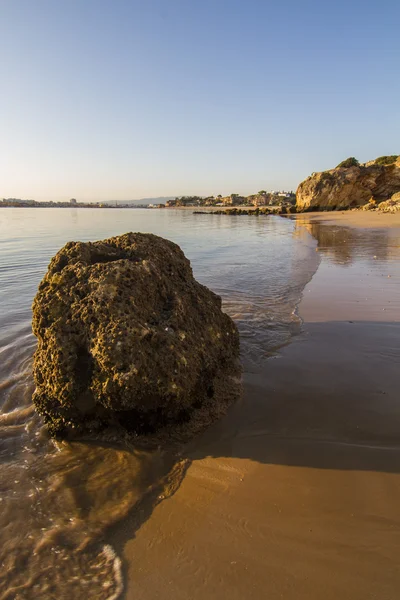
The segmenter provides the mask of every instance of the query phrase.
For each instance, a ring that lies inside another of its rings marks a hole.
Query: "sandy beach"
[[[188,448],[181,484],[153,509],[144,508],[139,521],[127,521],[124,534],[118,536],[127,575],[127,600],[232,598],[237,599],[364,599],[394,600],[399,597],[400,504],[400,406],[398,402],[400,341],[400,224],[397,216],[355,213],[298,216],[298,234],[303,236],[305,230],[317,237],[322,260],[318,271],[306,288],[298,311],[304,321],[303,332],[275,358],[269,359],[259,373],[244,375],[244,399]]]

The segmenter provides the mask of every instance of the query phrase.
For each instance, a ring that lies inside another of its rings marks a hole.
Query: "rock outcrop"
[[[318,173],[314,173],[299,185],[296,194],[296,204],[298,212],[310,210],[327,210],[353,208],[365,205],[372,198],[378,203],[389,199],[392,195],[400,190],[400,156],[392,156],[390,157],[382,157],[364,164],[360,164],[353,158],[346,160],[334,169]]]
[[[391,198],[378,204],[376,208],[379,212],[384,212],[393,213],[400,212],[400,192],[394,194]]]
[[[130,233],[93,243],[68,242],[53,258],[33,303],[33,331],[39,340],[34,359],[34,376],[36,387],[33,400],[38,411],[44,418],[52,435],[63,434],[74,428],[77,432],[96,431],[108,426],[122,427],[133,433],[147,433],[190,418],[191,411],[213,398],[215,378],[236,368],[239,351],[238,331],[230,317],[221,310],[221,298],[194,279],[189,261],[175,243],[151,234]]]

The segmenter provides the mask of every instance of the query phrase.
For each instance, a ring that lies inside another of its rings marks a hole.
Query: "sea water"
[[[116,444],[56,441],[50,439],[40,417],[35,413],[31,400],[34,385],[31,372],[36,340],[31,332],[31,304],[51,257],[68,241],[95,241],[132,231],[150,232],[167,238],[179,244],[191,262],[195,278],[222,297],[224,310],[237,322],[241,341],[241,358],[245,372],[256,371],[299,331],[300,323],[295,311],[303,289],[317,268],[320,256],[315,252],[316,240],[303,228],[299,229],[293,221],[275,216],[258,216],[194,215],[191,210],[155,209],[0,208],[0,595],[0,599],[85,599],[92,597],[101,600],[118,598],[124,588],[120,560],[107,540],[107,531],[137,507],[144,496],[166,477],[171,466],[161,451],[146,451],[125,443]]]

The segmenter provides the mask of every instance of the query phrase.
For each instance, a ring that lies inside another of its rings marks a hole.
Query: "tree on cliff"
[[[360,164],[359,161],[354,157],[350,157],[340,163],[336,168],[348,168],[361,165]]]

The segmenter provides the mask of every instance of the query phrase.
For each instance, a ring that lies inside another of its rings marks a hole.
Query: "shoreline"
[[[279,358],[267,360],[261,372],[244,375],[244,399],[232,407],[225,416],[191,444],[185,454],[188,461],[174,493],[151,509],[134,528],[128,523],[133,539],[119,539],[122,546],[127,579],[126,600],[156,598],[258,598],[266,596],[297,600],[318,598],[360,600],[372,594],[394,600],[400,585],[400,577],[395,560],[400,548],[396,533],[400,525],[397,508],[400,500],[400,405],[396,402],[399,382],[397,365],[400,355],[399,291],[398,244],[400,232],[397,216],[346,212],[342,214],[312,213],[293,216],[299,228],[319,228],[320,267],[303,292],[298,311],[305,331],[281,350]],[[371,246],[365,259],[365,236],[369,236]],[[379,273],[386,263],[391,274]],[[337,237],[337,231],[345,231],[346,238]]]

